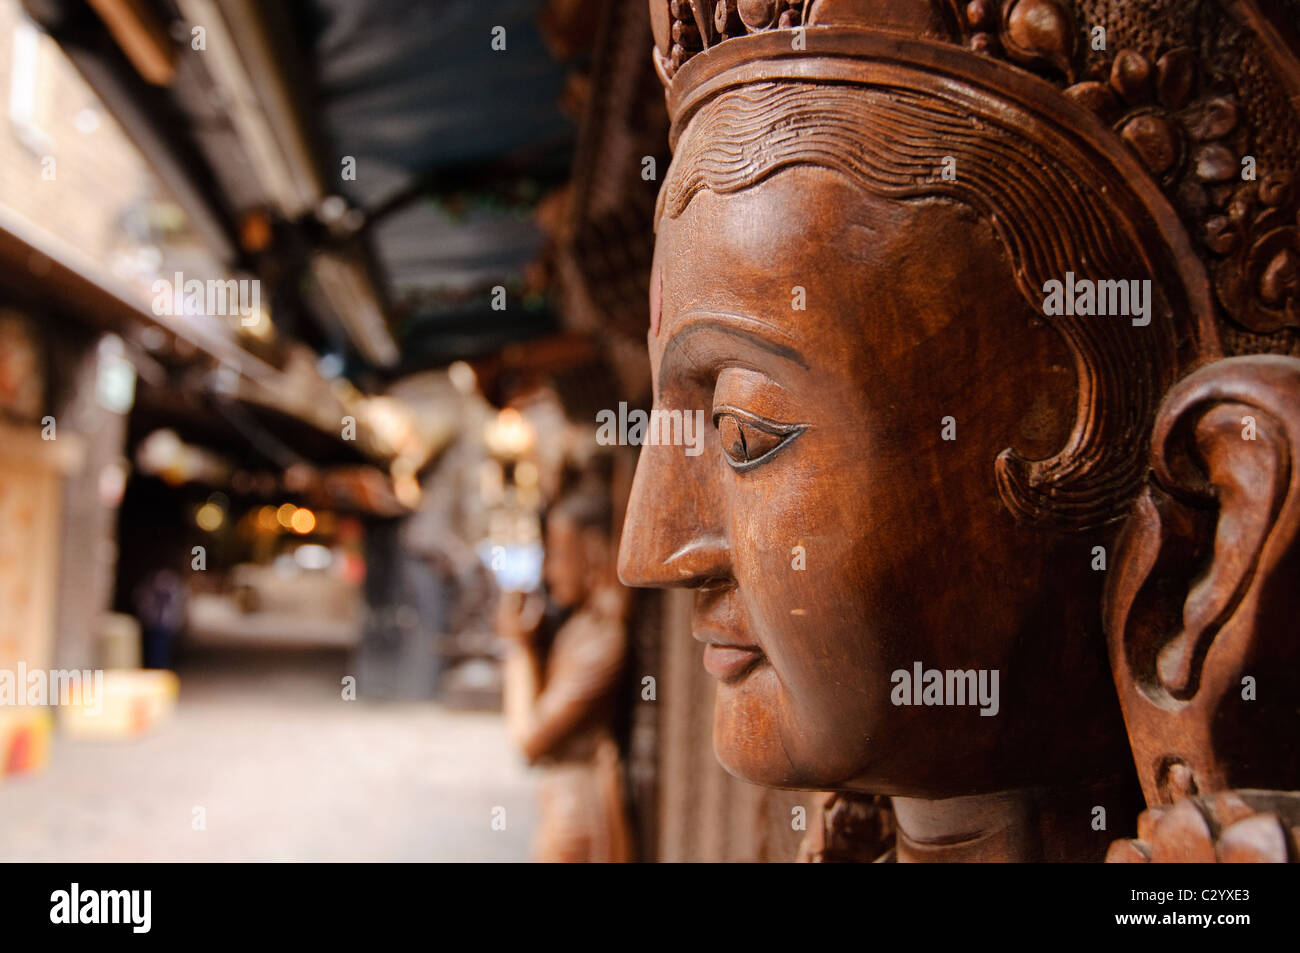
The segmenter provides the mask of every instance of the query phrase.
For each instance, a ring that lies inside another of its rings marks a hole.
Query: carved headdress
[[[1170,205],[1213,291],[1214,318],[1226,353],[1282,352],[1300,355],[1300,188],[1300,60],[1295,32],[1300,31],[1300,2],[1281,0],[1004,0],[650,0],[657,70],[667,89],[674,145],[698,109],[724,88],[759,81],[866,82],[906,89],[925,74],[957,95],[1009,97],[1043,122],[1070,127],[1099,152],[1128,151],[1116,167],[1126,177],[1140,169]]]

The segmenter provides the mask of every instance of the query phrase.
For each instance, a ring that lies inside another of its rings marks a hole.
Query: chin
[[[715,736],[714,752],[719,764],[731,775],[741,780],[764,787],[792,790],[809,790],[820,791],[833,789],[841,785],[810,766],[793,763],[786,758],[777,741],[775,756],[726,744]]]
[[[794,776],[788,764],[781,761],[773,762],[762,757],[756,757],[754,752],[729,745],[715,736],[714,751],[717,761],[727,773],[739,779],[759,786],[777,788],[787,788],[798,787],[794,782]]]
[[[776,712],[780,709],[774,693],[775,677],[768,666],[766,671],[760,670],[739,683],[718,684],[714,711],[713,744],[715,756],[723,768],[735,777],[763,786],[796,789],[820,789],[819,773],[784,740]]]
[[[827,732],[827,726],[811,718],[791,719],[787,699],[779,690],[774,672],[767,666],[739,683],[718,683],[714,709],[713,746],[716,759],[730,775],[758,785],[777,788],[818,791],[860,789],[859,780],[873,760],[876,747],[845,750],[843,732]],[[887,793],[872,787],[870,793]]]

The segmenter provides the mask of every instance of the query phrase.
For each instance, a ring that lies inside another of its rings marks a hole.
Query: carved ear
[[[1300,788],[1300,672],[1300,642],[1295,633],[1300,583],[1300,359],[1268,355],[1223,359],[1190,375],[1172,389],[1159,410],[1151,443],[1152,481],[1137,502],[1120,538],[1103,605],[1111,660],[1143,790],[1150,804],[1166,803],[1181,795],[1232,788]]]

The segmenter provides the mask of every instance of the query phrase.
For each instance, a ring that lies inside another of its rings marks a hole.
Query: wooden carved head
[[[627,585],[694,589],[693,629],[718,684],[714,748],[729,770],[762,784],[935,798],[1131,775],[1134,767],[1150,803],[1169,797],[1169,786],[1299,788],[1295,614],[1296,441],[1299,433],[1300,327],[1300,229],[1294,180],[1300,160],[1300,67],[1284,23],[1300,4],[1140,2],[800,0],[651,0],[656,66],[666,86],[674,159],[660,191],[648,342],[657,412],[705,415],[703,453],[663,438],[643,447],[622,540],[620,573]],[[1253,672],[1260,689],[1251,708],[1238,689]]]

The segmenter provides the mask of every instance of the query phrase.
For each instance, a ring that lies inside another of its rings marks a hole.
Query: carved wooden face
[[[935,796],[991,790],[1094,769],[1096,753],[1121,736],[1096,611],[1100,575],[1089,568],[1090,548],[1109,539],[1048,534],[1019,525],[999,500],[993,461],[1005,447],[1044,457],[1063,444],[1075,411],[1075,384],[1064,344],[1034,316],[1015,286],[1007,256],[990,227],[961,206],[941,201],[897,202],[874,198],[836,172],[805,165],[787,169],[733,195],[702,191],[678,217],[660,221],[653,280],[659,312],[648,335],[656,411],[704,411],[707,438],[698,456],[684,446],[647,445],[642,450],[622,540],[620,575],[627,585],[694,589],[693,636],[705,644],[704,664],[719,680],[713,739],[720,761],[735,774],[768,785]],[[999,671],[998,714],[981,716],[979,706],[894,705],[895,671],[912,673],[917,662],[925,669]]]

